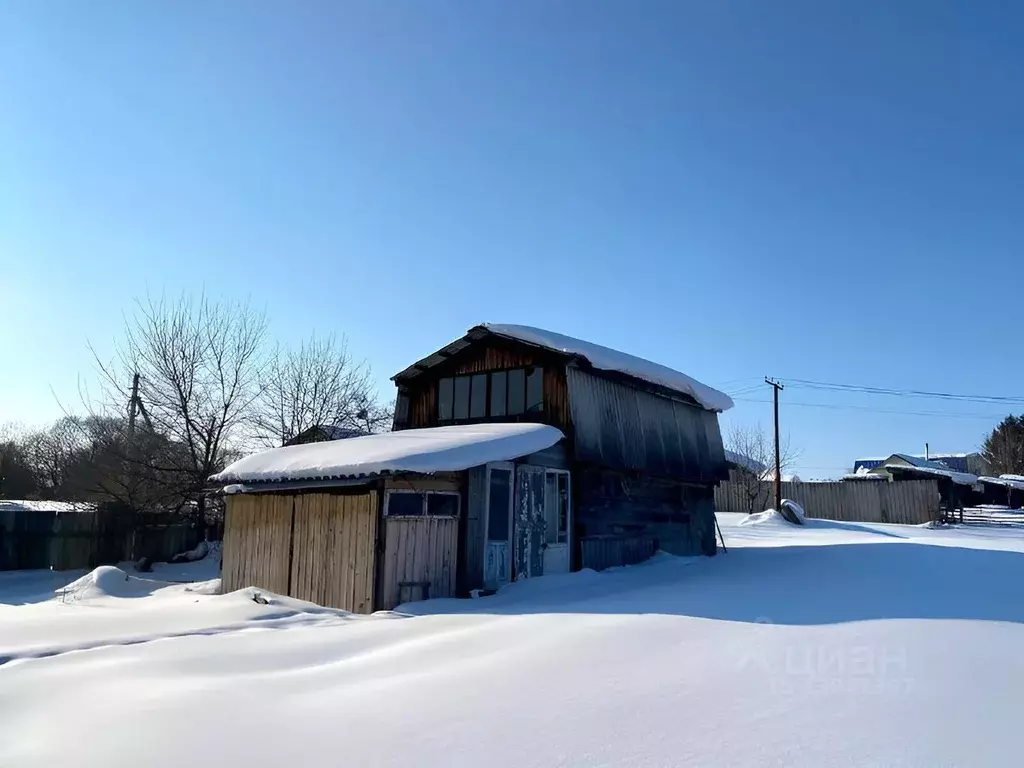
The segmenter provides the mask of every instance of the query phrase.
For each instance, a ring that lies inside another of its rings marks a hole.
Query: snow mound
[[[151,595],[155,590],[168,586],[166,582],[137,578],[114,566],[100,566],[61,589],[55,590],[56,595],[65,600],[83,600],[110,597],[132,598]]]
[[[756,513],[751,513],[738,522],[738,526],[744,526],[788,524],[784,517],[776,510],[769,509],[762,512]]]
[[[740,520],[738,525],[743,526],[768,525],[772,526],[787,527],[794,525],[803,525],[805,520],[804,510],[799,504],[790,500],[784,499],[782,503],[783,511],[769,509],[759,513],[753,513]]]
[[[222,590],[222,584],[221,579],[217,578],[211,580],[192,583],[185,587],[184,591],[188,593],[192,593],[200,595],[220,595]]]

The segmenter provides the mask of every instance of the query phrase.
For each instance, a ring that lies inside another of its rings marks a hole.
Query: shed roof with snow
[[[488,334],[510,339],[578,359],[595,369],[613,372],[685,395],[706,410],[720,412],[730,409],[734,404],[729,396],[700,382],[686,374],[668,367],[633,355],[562,334],[530,326],[521,325],[484,323],[470,329],[466,335],[392,377],[396,382],[407,379],[443,362],[471,344],[475,339]]]
[[[235,462],[209,480],[219,484],[348,479],[406,472],[428,474],[463,470],[492,462],[505,461],[541,451],[554,445],[565,436],[553,426],[531,423],[485,423],[405,430],[332,441],[280,447],[254,454]]]

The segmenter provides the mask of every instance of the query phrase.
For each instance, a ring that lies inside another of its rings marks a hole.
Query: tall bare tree
[[[736,426],[731,429],[726,440],[726,448],[734,454],[730,459],[735,466],[731,473],[731,481],[739,485],[748,513],[765,510],[771,496],[773,484],[765,478],[774,476],[774,441],[765,432],[759,423],[754,425]],[[792,468],[797,456],[791,448],[788,436],[780,443],[780,465],[783,473]]]
[[[180,495],[202,501],[201,492],[209,476],[219,470],[241,437],[246,415],[259,394],[259,380],[262,373],[267,325],[264,314],[245,304],[213,300],[203,294],[195,298],[185,295],[176,300],[150,298],[138,303],[134,315],[127,319],[123,339],[116,345],[114,360],[105,363],[93,349],[102,382],[101,408],[104,415],[123,414],[126,407],[141,410],[143,426],[131,425],[126,434],[111,434],[107,445],[123,462],[122,469],[134,480],[152,480],[153,471],[178,480]],[[140,375],[137,398],[132,386],[135,374]],[[146,457],[138,455],[140,443],[147,443]]]
[[[271,355],[259,378],[260,393],[253,406],[250,422],[255,438],[265,445],[279,446],[313,427],[338,427],[365,432],[376,432],[390,424],[391,412],[376,401],[371,372],[365,362],[354,361],[350,355],[345,337],[328,336],[319,338],[314,336],[296,348],[278,346]]]

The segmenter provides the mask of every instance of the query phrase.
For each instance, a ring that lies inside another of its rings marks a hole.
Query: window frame
[[[572,486],[571,470],[549,467],[545,467],[545,489],[548,476],[555,476],[555,488],[557,497],[560,481],[559,477],[564,479],[566,498],[566,526],[564,530],[556,529],[556,542],[548,542],[546,529],[544,536],[546,544],[567,545],[571,543],[571,534],[573,511]],[[561,522],[559,513],[558,520]]]
[[[495,421],[520,421],[546,413],[545,404],[544,365],[538,364],[463,373],[442,377],[436,380],[437,396],[437,423],[441,425]],[[511,383],[514,375],[522,378],[522,409],[512,413],[510,407],[512,388]],[[504,406],[502,414],[492,413],[495,392],[494,376],[504,377]],[[483,376],[483,387],[478,387],[485,400],[481,415],[474,416],[474,406],[477,400],[474,396],[474,381]],[[458,392],[460,380],[467,389],[466,416],[457,415]],[[451,399],[449,415],[446,419],[442,407],[442,390],[445,382],[449,382]],[[539,400],[534,402],[531,409],[528,395],[530,379],[536,375]]]
[[[388,519],[405,520],[416,520],[428,518],[435,519],[459,519],[461,515],[461,493],[457,491],[441,490],[421,490],[410,488],[392,488],[385,491],[384,517]],[[395,515],[390,513],[390,502],[393,494],[417,494],[422,496],[422,509],[419,515]],[[428,495],[444,495],[456,497],[456,515],[434,515],[428,514],[429,505],[428,500]]]

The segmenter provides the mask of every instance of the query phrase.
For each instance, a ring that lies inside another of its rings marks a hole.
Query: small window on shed
[[[507,414],[514,415],[522,414],[525,410],[526,378],[525,369],[516,369],[508,372],[508,405]]]
[[[470,409],[470,418],[476,419],[483,418],[487,415],[487,381],[488,377],[486,373],[478,374],[472,376]]]
[[[387,516],[422,516],[424,513],[425,503],[424,494],[417,492],[393,491],[388,493],[387,502]]]
[[[470,400],[470,377],[465,376],[455,377],[454,384],[454,420],[464,420],[469,418]]]
[[[431,516],[444,517],[457,517],[459,508],[459,495],[452,493],[427,493],[427,514]]]
[[[543,370],[540,366],[528,370],[526,377],[526,412],[539,412],[543,411]]]
[[[439,380],[438,391],[438,412],[439,420],[444,421],[450,421],[453,417],[453,407],[454,397],[453,390],[454,380],[451,378],[443,378]]]
[[[490,416],[504,416],[506,412],[507,372],[501,371],[491,373],[491,383]]]

